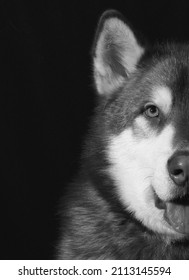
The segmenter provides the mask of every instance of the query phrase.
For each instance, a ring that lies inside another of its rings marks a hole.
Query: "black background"
[[[90,53],[97,22],[99,17],[104,10],[111,8],[121,11],[134,27],[152,42],[170,39],[185,41],[189,41],[189,9],[186,1],[142,1],[138,0],[110,1],[81,1],[41,0],[35,1],[21,0],[9,1],[0,1],[0,120],[1,130],[0,159],[2,164],[0,186],[1,194],[0,198],[2,207],[1,216],[0,230],[3,235],[0,246],[1,259],[54,259],[54,250],[59,233],[59,221],[57,213],[57,206],[60,198],[64,191],[64,187],[72,178],[79,165],[79,156],[83,139],[88,127],[88,122],[93,111],[95,96],[92,84],[92,64]]]

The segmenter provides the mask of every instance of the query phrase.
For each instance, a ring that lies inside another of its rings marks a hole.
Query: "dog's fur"
[[[188,125],[189,113],[189,45],[185,44],[173,44],[157,45],[153,47],[146,46],[137,39],[135,34],[119,13],[115,11],[107,11],[101,18],[97,31],[93,48],[94,81],[99,97],[99,101],[86,144],[82,159],[82,165],[79,175],[73,184],[69,187],[69,191],[62,202],[62,235],[58,251],[58,258],[63,259],[189,259],[189,247],[188,234],[179,232],[167,222],[164,215],[165,209],[157,208],[155,202],[157,196],[162,202],[172,201],[177,197],[185,196],[188,192],[188,186],[184,188],[178,188],[170,178],[167,168],[167,162],[176,151],[189,151],[189,129]],[[155,105],[159,113],[157,117],[147,114],[149,104]]]

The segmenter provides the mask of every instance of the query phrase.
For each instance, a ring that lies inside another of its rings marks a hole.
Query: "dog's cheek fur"
[[[152,132],[148,123],[142,116],[136,119],[134,126],[127,129],[117,136],[112,136],[109,141],[109,147],[107,155],[110,165],[108,172],[114,181],[118,188],[118,194],[125,208],[135,215],[136,218],[149,228],[158,232],[171,234],[173,232],[166,223],[163,218],[163,211],[156,208],[154,202],[154,190],[162,198],[168,198],[171,192],[171,188],[166,167],[166,163],[170,155],[173,153],[172,142],[174,135],[174,129],[171,125],[167,125],[159,135],[156,131]],[[137,131],[136,133],[137,127],[142,127]],[[141,137],[137,137],[139,133]]]

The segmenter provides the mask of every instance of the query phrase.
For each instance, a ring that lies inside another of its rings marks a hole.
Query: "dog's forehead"
[[[156,67],[155,67],[153,75],[157,77],[157,80],[154,76],[154,80],[161,85],[165,85],[169,89],[172,96],[172,102],[174,100],[173,99],[182,100],[183,102],[183,97],[185,98],[185,102],[189,102],[189,51],[183,50],[184,51],[180,50],[176,52],[170,52],[169,56],[161,60],[161,62],[157,63]]]
[[[178,52],[171,56],[164,58],[159,61],[157,59],[157,64],[153,65],[153,66],[148,73],[146,78],[147,82],[142,84],[147,88],[148,93],[152,98],[152,100],[165,112],[163,113],[168,113],[172,107],[177,107],[187,108],[187,113],[188,115],[189,101],[189,52]]]

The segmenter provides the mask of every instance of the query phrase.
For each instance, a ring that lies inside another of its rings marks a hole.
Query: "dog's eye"
[[[145,107],[145,111],[144,112],[147,117],[154,118],[159,116],[159,110],[155,105],[151,104],[147,104]]]

